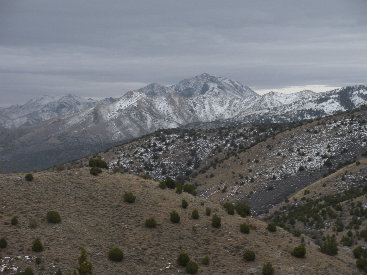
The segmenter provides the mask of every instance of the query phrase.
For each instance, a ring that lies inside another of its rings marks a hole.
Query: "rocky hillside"
[[[270,262],[275,270],[275,274],[358,274],[351,251],[342,248],[337,256],[333,257],[321,253],[316,245],[306,236],[303,241],[306,251],[306,258],[296,258],[289,253],[303,240],[278,227],[275,233],[268,231],[265,223],[249,217],[244,218],[237,215],[228,215],[220,205],[186,193],[178,194],[173,190],[159,188],[157,183],[130,175],[117,173],[111,174],[105,171],[97,176],[90,175],[88,168],[51,172],[33,173],[33,181],[24,181],[24,174],[0,175],[1,208],[0,213],[0,239],[6,239],[0,242],[0,271],[11,275],[30,266],[36,274],[54,274],[59,269],[64,274],[69,274],[79,267],[78,258],[81,254],[80,246],[87,251],[86,263],[91,262],[94,274],[173,274],[186,273],[185,268],[178,265],[177,261],[179,253],[184,252],[198,265],[198,274],[260,274],[265,263]],[[113,248],[119,248],[124,253],[121,263],[109,260],[109,251]],[[58,219],[45,218],[49,210],[57,211],[61,218],[61,223],[49,223]],[[255,254],[255,261],[244,261],[244,250],[252,250]],[[177,211],[180,217],[179,223],[171,223],[170,216],[171,211]],[[221,217],[221,226],[217,228],[212,226],[213,214]],[[132,192],[136,200],[131,203],[125,202],[125,192]],[[243,222],[249,225],[249,234],[240,233],[240,226]],[[145,225],[148,218],[154,218],[157,226],[150,228]],[[182,208],[181,204],[183,198],[189,203],[186,209]],[[191,213],[197,208],[199,217],[195,220]],[[37,237],[43,246],[33,244]],[[208,217],[206,208],[210,208],[211,212]],[[208,257],[208,262],[202,261],[203,257]]]
[[[367,150],[367,109],[363,108],[357,111],[329,117],[318,120],[281,133],[258,144],[243,152],[233,156],[221,163],[212,167],[204,173],[199,175],[191,180],[198,188],[199,194],[204,197],[216,201],[224,201],[247,200],[251,202],[256,214],[262,213],[292,194],[297,191],[342,167],[361,158],[362,154]]]
[[[55,117],[68,114],[75,113],[94,106],[98,104],[107,104],[116,101],[112,98],[106,98],[101,100],[97,100],[89,98],[85,98],[70,94],[63,96],[43,96],[32,99],[26,103],[21,105],[15,105],[4,108],[0,108],[0,130],[4,129],[17,128],[23,126],[30,126]]]
[[[353,109],[366,103],[367,90],[365,86],[348,87],[322,94],[317,94],[307,91],[289,95],[285,95],[273,93],[261,96],[240,83],[226,78],[213,76],[206,74],[202,74],[167,87],[157,84],[151,84],[141,89],[128,92],[111,104],[102,104],[71,114],[54,118],[35,125],[2,132],[0,136],[0,163],[4,171],[41,169],[100,151],[103,151],[113,145],[120,144],[160,129],[168,129],[201,123],[211,123],[215,121],[223,121],[229,123],[240,121],[244,123],[272,123],[297,121],[329,115]]]

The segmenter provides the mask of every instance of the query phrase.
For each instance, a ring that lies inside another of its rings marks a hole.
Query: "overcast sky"
[[[150,82],[169,84],[204,72],[237,80],[259,91],[283,88],[291,86],[322,85],[336,87],[351,84],[367,83],[367,0],[361,0],[240,0],[236,1],[196,0],[122,0],[64,0],[60,1],[42,0],[0,0],[0,106],[22,103],[32,97],[44,94],[59,94],[72,93],[84,96],[119,96],[128,90],[141,87]]]

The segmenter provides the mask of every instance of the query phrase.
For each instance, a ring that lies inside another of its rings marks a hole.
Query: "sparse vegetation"
[[[27,267],[24,271],[20,271],[15,274],[19,275],[34,275],[33,269],[31,267]]]
[[[15,216],[11,219],[11,224],[14,226],[18,225],[19,221],[18,222],[18,218],[19,217]]]
[[[100,159],[94,158],[93,158],[89,160],[89,165],[90,167],[94,167],[108,169],[108,166],[106,162]]]
[[[265,275],[273,275],[274,273],[274,269],[271,263],[268,262],[263,265],[262,274]]]
[[[32,219],[29,223],[29,227],[32,229],[36,228],[38,226],[36,220]]]
[[[42,252],[44,249],[43,245],[39,238],[37,238],[33,241],[32,246],[32,251],[37,252]]]
[[[187,264],[186,267],[186,269],[187,273],[192,274],[196,274],[198,270],[198,266],[197,263],[194,262],[190,260]]]
[[[33,179],[33,174],[29,173],[28,172],[25,176],[25,180],[28,181],[33,181],[34,177]]]
[[[158,225],[157,224],[154,218],[148,218],[150,219],[146,219],[145,224],[146,227],[149,228],[154,228]]]
[[[0,239],[0,247],[1,249],[5,249],[7,246],[7,242],[5,238],[4,237]]]
[[[78,258],[79,267],[77,268],[79,275],[93,275],[93,270],[92,263],[89,262],[87,258],[87,253],[85,249],[83,248],[81,248],[81,254]]]
[[[322,253],[332,256],[337,255],[338,251],[338,249],[336,240],[335,236],[327,236],[327,237],[326,241],[322,244],[320,245],[320,249]]]
[[[167,187],[166,182],[163,181],[159,183],[159,187],[162,189],[166,189]]]
[[[306,253],[306,248],[302,245],[296,247],[292,250],[291,255],[293,255],[295,257],[300,258],[304,258]]]
[[[188,205],[187,201],[183,199],[182,202],[181,206],[182,204],[182,208],[186,209]]]
[[[53,210],[52,210],[48,212],[47,213],[46,218],[49,223],[55,223],[53,224],[59,223],[61,222],[61,218],[58,212]]]
[[[124,257],[122,250],[116,247],[111,249],[110,250],[108,254],[109,261],[110,260],[116,262],[121,262],[123,259],[123,255]]]
[[[229,215],[234,215],[235,209],[234,205],[232,203],[228,202],[227,202],[223,204],[223,206]]]
[[[123,197],[124,201],[124,202],[133,203],[135,202],[136,198],[136,196],[131,192],[125,192]]]
[[[191,214],[192,219],[199,219],[199,213],[197,209],[194,209],[192,212],[192,216]]]
[[[185,267],[190,260],[190,259],[187,253],[181,252],[179,255],[178,259],[177,261],[179,265]]]
[[[201,264],[205,265],[209,265],[210,261],[209,257],[207,256],[205,257],[201,260]]]
[[[267,226],[267,230],[270,232],[276,232],[277,228],[276,229],[276,224],[274,223],[269,223]]]
[[[251,250],[245,250],[243,257],[245,261],[254,261],[255,259],[255,252],[254,252]]]
[[[170,221],[173,223],[178,223],[180,222],[180,218],[179,214],[175,211],[172,211],[170,214]]]
[[[216,228],[220,228],[221,226],[221,218],[216,214],[214,214],[212,218],[212,226]]]
[[[210,207],[206,207],[206,215],[209,216],[211,215],[211,208]]]
[[[95,176],[96,176],[101,173],[102,173],[102,170],[98,167],[92,167],[90,170],[90,174],[91,174]]]
[[[249,234],[250,230],[250,228],[248,224],[244,223],[240,224],[240,232],[244,233],[245,234]]]

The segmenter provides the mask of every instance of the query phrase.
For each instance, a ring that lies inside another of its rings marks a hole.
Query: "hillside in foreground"
[[[305,237],[305,243],[307,251],[305,258],[295,258],[289,252],[301,243],[301,239],[280,228],[275,232],[269,232],[266,228],[266,223],[249,217],[243,218],[238,215],[228,215],[220,205],[186,193],[178,194],[173,190],[159,188],[158,183],[130,175],[104,172],[98,176],[91,176],[87,167],[56,172],[45,171],[33,174],[34,180],[30,182],[24,180],[24,174],[16,174],[0,175],[1,208],[0,213],[0,237],[7,240],[8,246],[0,250],[0,267],[3,272],[6,267],[5,274],[15,274],[13,267],[22,270],[28,266],[32,267],[36,274],[54,274],[59,267],[65,275],[77,268],[81,247],[85,248],[95,274],[185,274],[185,269],[177,265],[177,258],[180,252],[186,252],[192,260],[199,264],[198,274],[260,274],[264,262],[271,262],[277,274],[358,274],[351,251],[341,249],[338,255],[333,257],[322,254],[309,238]],[[122,262],[112,262],[108,260],[108,251],[114,247],[118,247],[125,253]],[[51,224],[46,221],[46,213],[52,209],[60,213],[61,223]],[[246,263],[243,259],[244,249],[254,250],[256,257],[255,261]],[[32,252],[32,241],[38,237],[44,246],[44,252]],[[214,213],[221,217],[221,228],[211,227],[211,220]],[[134,203],[123,202],[124,192],[131,192],[137,197]],[[173,210],[177,211],[182,219],[176,225],[170,221],[170,214]],[[156,228],[145,228],[145,220],[152,217],[158,222]],[[250,225],[250,234],[242,234],[239,229],[243,221]],[[198,209],[200,219],[191,219],[192,209]],[[208,256],[210,260],[209,266],[201,264],[201,259]],[[181,206],[182,198],[188,202],[188,206],[185,210]],[[18,225],[12,225],[11,220],[16,215],[18,219]],[[211,207],[211,216],[206,216],[206,207]],[[42,260],[40,264],[35,264],[37,257]]]

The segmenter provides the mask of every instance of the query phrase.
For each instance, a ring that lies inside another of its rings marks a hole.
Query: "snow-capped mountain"
[[[17,166],[26,169],[41,168],[100,151],[104,150],[109,147],[158,130],[179,127],[194,123],[203,123],[217,121],[239,121],[251,123],[268,122],[286,122],[304,119],[310,119],[353,109],[367,102],[367,86],[361,86],[345,87],[325,93],[317,94],[310,91],[303,91],[293,94],[270,93],[260,96],[248,87],[230,79],[202,74],[192,78],[184,80],[175,85],[165,86],[158,84],[151,84],[141,89],[129,92],[108,104],[98,104],[89,108],[72,109],[78,112],[55,117],[29,127],[10,130],[0,135],[0,164],[8,165],[10,160],[18,160]],[[19,162],[19,158],[24,162],[23,167]],[[39,163],[34,162],[35,157]]]
[[[49,96],[47,95],[31,99],[26,103],[22,105],[15,105],[5,108],[0,108],[0,129],[4,128],[8,129],[31,125],[59,116],[77,112],[94,106],[98,104],[105,104],[114,102],[115,99],[111,98],[99,99],[85,98],[70,94],[62,96]]]

